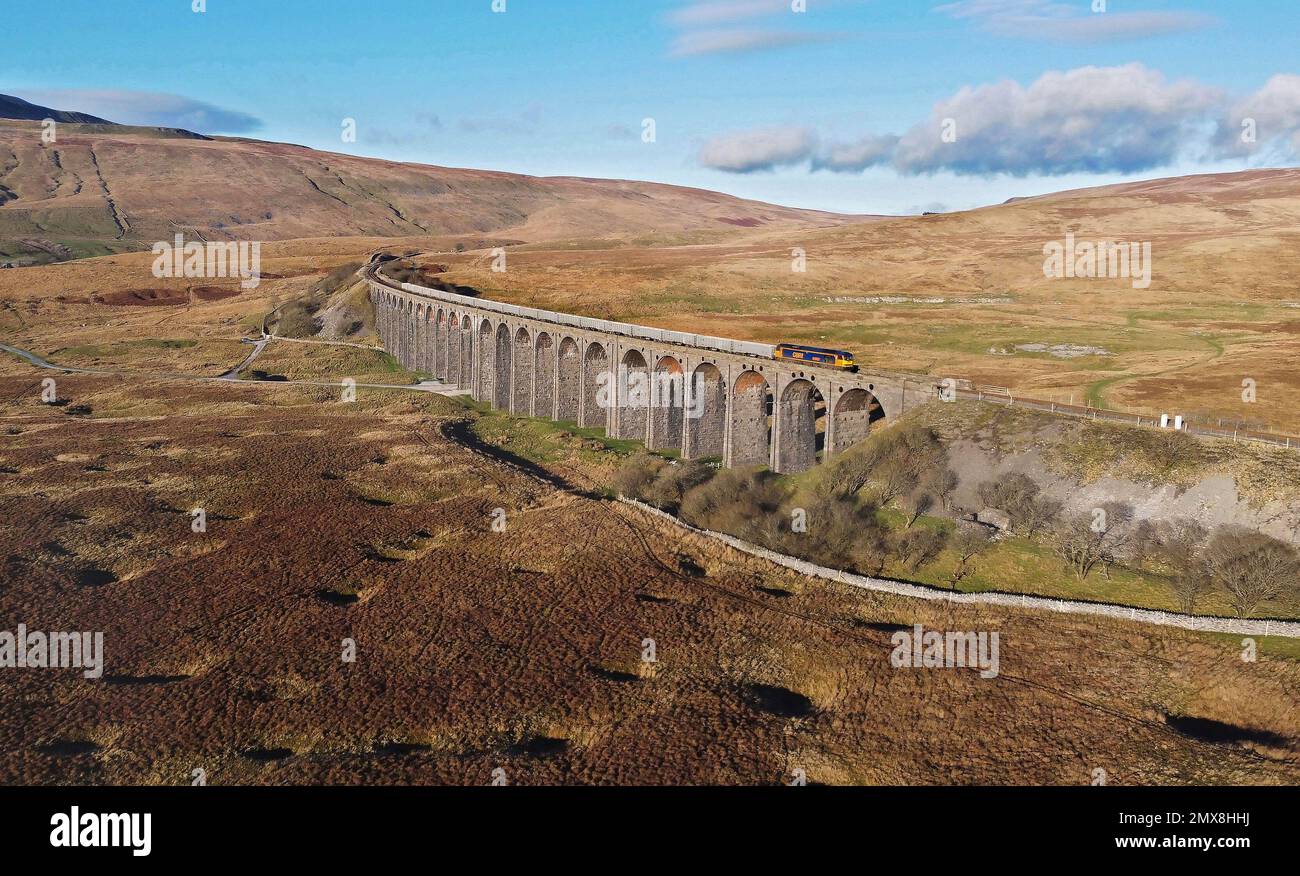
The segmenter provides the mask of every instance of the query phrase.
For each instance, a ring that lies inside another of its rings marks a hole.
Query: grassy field
[[[579,427],[576,423],[536,418],[515,418],[493,410],[485,403],[477,403],[462,395],[458,400],[479,414],[474,423],[474,432],[487,443],[509,448],[510,452],[528,461],[540,463],[573,462],[573,449],[580,448],[579,461],[601,468],[608,468],[627,456],[642,449],[641,442],[608,437],[602,428]]]
[[[45,355],[50,362],[79,367],[113,369],[120,368],[152,373],[165,372],[203,376],[218,376],[249,353],[252,348],[236,340],[214,339],[175,339],[142,338],[53,348]]]
[[[270,343],[242,375],[247,379],[256,375],[279,376],[293,380],[327,379],[338,380],[349,377],[360,383],[372,383],[400,385],[416,382],[418,376],[402,368],[391,355],[384,351],[337,345],[298,343],[277,340]]]
[[[1120,567],[1111,568],[1108,576],[1097,570],[1082,580],[1078,579],[1044,544],[1024,538],[1010,536],[973,561],[973,572],[958,584],[957,589],[963,592],[997,591],[1057,598],[1108,603],[1167,611],[1180,611],[1167,582],[1161,577]],[[893,577],[947,589],[959,559],[949,549],[934,562],[911,573],[894,563],[887,572]],[[1260,616],[1300,619],[1300,601],[1292,594],[1285,599],[1266,604],[1260,608]],[[1197,614],[1232,617],[1233,613],[1227,596],[1220,591],[1204,596],[1197,607]],[[932,519],[915,524],[950,529],[951,521]]]

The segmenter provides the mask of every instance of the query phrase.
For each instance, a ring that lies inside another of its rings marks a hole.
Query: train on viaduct
[[[675,450],[685,459],[717,458],[727,467],[765,465],[780,473],[798,473],[825,461],[865,438],[873,428],[938,395],[933,379],[863,371],[852,373],[774,358],[772,346],[583,317],[498,302],[387,279],[373,262],[364,269],[381,343],[404,367],[467,389],[473,398],[514,415],[540,417],[602,429],[611,437],[636,440],[653,450]]]

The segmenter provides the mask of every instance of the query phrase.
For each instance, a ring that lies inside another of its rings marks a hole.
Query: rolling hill
[[[39,122],[0,119],[0,257],[22,264],[140,249],[179,233],[203,239],[272,241],[325,236],[436,237],[460,240],[469,246],[595,237],[692,234],[712,231],[730,234],[764,227],[805,228],[836,225],[865,218],[786,208],[697,189],[651,183],[577,178],[541,178],[509,173],[419,165],[320,152],[299,146],[234,138],[205,137],[181,130],[120,127],[105,123],[60,125],[56,144],[42,143]]]
[[[0,94],[0,119],[42,121],[48,119],[63,123],[100,124],[113,124],[104,119],[84,113],[58,110],[31,103],[15,96]]]
[[[752,229],[748,236],[693,246],[632,245],[582,249],[537,245],[513,257],[507,274],[494,273],[480,256],[430,255],[428,262],[449,265],[445,279],[505,300],[613,319],[771,343],[794,340],[853,350],[863,362],[910,372],[957,376],[1031,397],[1105,405],[1150,416],[1170,411],[1203,421],[1300,434],[1300,381],[1293,368],[1300,346],[1300,169],[1274,169],[1159,179],[1051,194],[958,213],[904,217],[793,232],[777,227]],[[1044,245],[1064,241],[1068,233],[1078,240],[1150,244],[1150,284],[1135,286],[1133,278],[1046,277]],[[806,272],[791,271],[793,247],[806,251]],[[1243,386],[1256,386],[1255,400],[1243,404]]]

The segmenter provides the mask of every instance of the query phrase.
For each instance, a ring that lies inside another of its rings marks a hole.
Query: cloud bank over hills
[[[1202,161],[1236,158],[1287,161],[1300,159],[1300,76],[1279,73],[1253,94],[1235,99],[1221,89],[1190,79],[1172,80],[1138,62],[1115,67],[1089,67],[1047,72],[1028,86],[1009,80],[964,87],[932,107],[927,118],[900,134],[869,134],[847,142],[829,141],[807,126],[772,126],[718,136],[704,144],[698,155],[700,165],[729,173],[748,173],[800,166],[833,172],[854,173],[885,165],[906,176],[948,171],[959,175],[1057,176],[1071,173],[1140,172],[1168,166],[1179,160]]]

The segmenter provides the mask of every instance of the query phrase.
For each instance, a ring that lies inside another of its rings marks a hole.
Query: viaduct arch
[[[938,391],[930,380],[877,373],[847,373],[774,359],[769,346],[586,318],[505,304],[380,278],[373,263],[363,270],[375,311],[375,322],[382,344],[405,368],[426,373],[468,390],[473,398],[518,416],[537,416],[604,430],[609,435],[640,441],[651,449],[676,452],[686,459],[714,459],[726,466],[768,466],[781,473],[802,472],[843,452],[907,409],[934,400]]]

